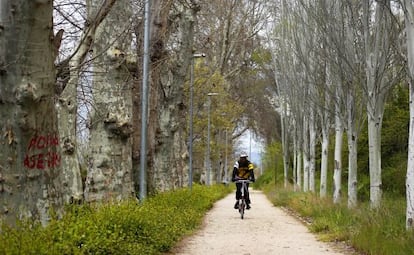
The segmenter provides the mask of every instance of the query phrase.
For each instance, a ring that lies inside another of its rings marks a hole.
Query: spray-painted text
[[[59,139],[57,135],[50,134],[43,136],[40,135],[32,137],[32,138],[29,142],[27,149],[27,152],[24,159],[24,166],[30,169],[37,169],[54,168],[60,165],[61,160],[61,156],[56,152],[56,148],[59,144]]]

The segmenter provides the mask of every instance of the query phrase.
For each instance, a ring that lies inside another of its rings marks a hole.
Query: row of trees
[[[321,151],[320,196],[327,196],[327,173],[328,149],[331,127],[335,128],[334,179],[334,188],[333,199],[336,204],[341,200],[342,152],[343,133],[346,132],[348,155],[348,207],[357,206],[357,193],[358,181],[357,166],[358,138],[365,119],[368,127],[370,190],[370,203],[373,208],[378,208],[381,204],[382,189],[381,134],[385,102],[391,88],[399,84],[403,86],[408,83],[410,87],[410,136],[406,186],[407,190],[407,228],[413,228],[413,170],[413,110],[412,106],[413,44],[412,32],[413,18],[413,5],[411,1],[348,1],[298,0],[296,1],[281,1],[280,9],[275,9],[276,26],[269,34],[269,42],[272,46],[279,110],[281,114],[282,136],[286,177],[288,176],[289,152],[293,152],[294,178],[297,189],[315,192],[315,152],[317,137],[321,136]]]
[[[214,180],[220,181],[228,165],[224,164],[226,156],[232,157],[236,139],[248,128],[262,137],[267,145],[281,139],[283,147],[285,183],[292,163],[296,188],[306,191],[316,191],[315,177],[317,140],[321,137],[321,196],[327,196],[328,148],[331,129],[335,129],[334,184],[333,200],[336,204],[342,199],[342,139],[346,131],[348,153],[348,206],[357,206],[357,179],[358,139],[365,120],[368,124],[369,146],[370,196],[372,208],[380,207],[382,190],[381,133],[385,101],[391,88],[398,84],[410,83],[410,96],[413,76],[412,5],[410,1],[347,1],[309,0],[281,1],[217,0],[209,1],[183,0],[153,0],[150,27],[151,34],[149,91],[148,148],[146,155],[148,193],[186,186],[188,182],[188,153],[189,71],[193,60],[195,64],[194,98],[194,169],[196,178],[203,175],[212,161]],[[1,120],[0,167],[0,202],[3,209],[1,217],[11,222],[16,217],[32,216],[47,223],[50,210],[61,211],[65,202],[117,200],[134,197],[138,191],[141,135],[141,97],[144,18],[143,13],[144,1],[111,0],[65,1],[9,1],[0,2],[0,116]],[[407,175],[407,227],[411,229],[414,210],[413,187],[414,138],[411,123]],[[206,53],[206,58],[194,60],[193,53]],[[211,140],[207,131],[209,114],[211,114]],[[210,97],[212,104],[207,105],[211,91],[218,96]]]
[[[143,13],[144,1],[111,0],[45,1],[6,0],[0,2],[0,129],[0,189],[1,219],[11,223],[17,218],[32,217],[47,224],[51,210],[61,214],[65,203],[118,200],[137,196],[139,180],[140,152],[141,136],[141,99],[144,17]],[[257,78],[261,60],[257,50],[263,48],[259,34],[267,20],[266,4],[253,1],[240,1],[152,0],[151,5],[150,38],[149,110],[146,160],[147,170],[147,189],[149,193],[182,187],[188,185],[188,105],[189,72],[194,52],[204,52],[208,57],[195,61],[194,150],[195,176],[202,175],[208,161],[212,161],[217,176],[224,169],[224,158],[227,153],[231,157],[235,141],[247,128],[258,126],[252,117],[268,110],[258,99],[263,93],[258,85],[264,88],[265,78]],[[210,91],[219,94],[212,98],[211,115],[212,127],[211,158],[206,158],[207,132],[207,95]],[[229,145],[225,147],[226,138]]]

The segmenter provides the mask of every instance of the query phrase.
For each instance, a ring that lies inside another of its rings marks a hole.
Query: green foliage
[[[298,213],[309,222],[311,231],[320,234],[322,239],[329,241],[344,241],[348,242],[364,254],[376,254],[380,255],[397,254],[413,254],[414,233],[405,230],[405,183],[407,163],[407,150],[409,115],[408,89],[403,86],[396,86],[390,95],[386,104],[383,118],[381,143],[382,147],[382,186],[384,193],[384,198],[382,202],[382,207],[378,210],[370,210],[369,205],[370,184],[369,173],[369,159],[368,136],[366,122],[362,127],[358,139],[358,198],[360,203],[357,209],[348,209],[346,204],[334,205],[330,198],[326,200],[319,198],[318,194],[297,192],[293,192],[291,187],[287,189],[279,189],[284,179],[278,177],[283,174],[283,165],[278,163],[282,161],[281,150],[275,146],[266,147],[265,166],[265,172],[255,183],[263,190],[275,205],[286,207]],[[348,156],[346,134],[344,132],[343,153],[343,172],[342,185],[343,203],[346,203],[347,183],[347,172]],[[335,138],[330,140],[330,154],[329,170],[333,168],[333,154]],[[320,154],[317,159],[315,181],[319,182],[319,166]],[[330,170],[328,180],[332,180],[332,171]],[[327,184],[332,192],[332,181]],[[319,146],[316,153],[320,153]]]
[[[262,66],[267,64],[272,63],[272,55],[270,51],[266,49],[262,48],[258,47],[260,48],[256,48],[252,54],[251,58],[251,62],[252,61],[257,64]]]
[[[273,185],[267,185],[264,189],[267,196],[275,205],[285,207],[299,214],[300,217],[310,223],[309,228],[311,231],[318,234],[323,241],[342,241],[347,243],[363,254],[388,255],[401,255],[413,253],[412,245],[414,241],[414,233],[405,231],[405,202],[404,198],[395,199],[395,197],[385,198],[380,209],[376,210],[371,210],[368,203],[362,204],[356,209],[348,209],[345,203],[337,205],[332,203],[331,199],[321,199],[315,194],[310,193],[294,192],[288,189],[275,189]]]
[[[275,176],[274,171],[265,171],[263,175],[258,178],[254,184],[254,187],[257,188],[261,188],[265,185],[273,182],[274,183]]]
[[[407,152],[402,153],[398,153],[392,154],[387,158],[387,164],[383,166],[382,177],[383,191],[388,194],[398,197],[404,197],[406,194],[406,188],[405,184],[407,168]]]
[[[383,172],[382,173],[383,191],[386,193],[391,193],[401,195],[405,195],[405,180],[407,157],[409,114],[408,91],[407,87],[401,86],[396,86],[388,98],[384,113],[382,128],[381,145],[382,158],[381,160]],[[367,123],[364,123],[358,137],[358,200],[364,202],[369,201],[370,190],[369,167],[369,153],[368,140]],[[347,190],[348,160],[347,135],[345,131],[343,139],[343,151],[342,158],[343,168],[342,175],[343,185],[342,190],[345,195]],[[329,153],[329,169],[334,169],[333,162],[335,137],[333,135],[330,140]],[[320,156],[317,154],[317,165],[316,169],[318,174],[319,161]],[[328,188],[332,186],[332,182],[328,182]],[[317,153],[319,153],[320,149],[318,144]],[[328,180],[333,180],[329,175]],[[328,171],[329,174],[334,171]],[[317,174],[317,180],[320,178]]]
[[[236,99],[233,94],[229,91],[230,85],[223,75],[217,70],[213,72],[209,70],[208,66],[204,64],[204,60],[200,59],[195,62],[193,106],[193,135],[194,137],[193,146],[194,159],[202,158],[207,147],[208,127],[208,115],[210,112],[211,137],[210,142],[211,152],[211,157],[213,162],[219,158],[221,152],[227,149],[224,142],[217,142],[217,132],[221,131],[223,136],[226,129],[229,133],[236,129],[237,121],[240,117],[245,109]],[[189,83],[187,83],[185,96],[189,97]],[[208,96],[209,93],[216,93],[216,96]],[[208,111],[208,102],[211,102],[210,111]],[[194,177],[197,178],[198,173],[196,170]],[[202,160],[195,160],[196,165]],[[201,165],[195,166],[201,168]],[[189,98],[184,101],[188,102]]]
[[[405,231],[405,200],[392,198],[393,199],[384,199],[382,208],[375,210],[370,210],[369,205],[361,206],[358,213],[358,223],[359,227],[354,229],[354,234],[351,240],[354,246],[368,254],[377,254],[381,255],[394,254],[412,254],[412,244],[414,240],[413,233]]]
[[[405,179],[407,155],[409,116],[409,96],[407,87],[401,85],[395,87],[391,93],[387,101],[384,112],[381,136],[381,143],[382,163],[383,173],[382,177],[383,183],[383,190],[388,193],[405,194]],[[358,139],[358,196],[361,201],[369,201],[369,159],[368,136],[366,122]]]
[[[158,194],[145,200],[142,204],[138,204],[136,200],[127,201],[115,204],[68,206],[65,216],[59,220],[54,220],[46,227],[42,227],[38,223],[28,222],[20,222],[18,226],[13,228],[6,226],[1,226],[0,243],[0,254],[159,254],[167,251],[184,236],[194,230],[199,226],[206,211],[211,208],[214,202],[230,192],[231,187],[216,185],[210,187],[195,185],[192,190],[184,189]]]
[[[382,141],[382,155],[385,159],[388,155],[403,152],[407,152],[408,133],[409,127],[409,108],[408,89],[400,86],[397,86],[394,90],[386,106],[384,114],[384,119],[382,129],[382,133],[381,137]]]
[[[265,153],[262,158],[264,171],[262,176],[259,178],[257,180],[254,187],[261,188],[267,184],[271,183],[275,184],[279,182],[283,181],[284,176],[283,175],[283,158],[281,154],[282,149],[280,143],[275,142],[265,148]]]

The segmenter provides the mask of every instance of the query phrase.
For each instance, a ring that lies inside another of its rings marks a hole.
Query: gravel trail
[[[339,255],[352,254],[343,248],[334,246],[332,244],[318,241],[316,236],[310,232],[301,222],[281,209],[273,206],[263,193],[259,191],[251,190],[250,194],[252,202],[252,208],[246,212],[243,221],[237,210],[233,209],[235,197],[233,193],[218,201],[205,217],[203,227],[193,235],[186,238],[175,247],[170,254],[187,255],[229,255],[233,254],[254,255],[268,255],[272,254],[289,255]]]

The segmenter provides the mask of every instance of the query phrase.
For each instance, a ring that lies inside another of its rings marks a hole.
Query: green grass
[[[67,208],[65,216],[61,219],[52,221],[45,227],[33,222],[19,222],[18,226],[12,228],[5,225],[1,226],[0,239],[0,254],[160,254],[167,251],[186,235],[190,234],[200,225],[205,212],[211,208],[214,202],[232,191],[231,187],[216,185],[210,187],[195,185],[192,190],[184,189],[162,193],[147,199],[140,205],[134,200],[113,204],[71,206]]]
[[[348,209],[346,204],[334,205],[331,198],[323,199],[314,194],[309,193],[297,192],[287,189],[276,189],[274,185],[267,185],[263,187],[266,194],[273,204],[291,209],[310,222],[309,229],[313,232],[318,234],[320,239],[326,241],[343,241],[349,244],[362,254],[383,255],[397,255],[414,254],[413,243],[414,245],[414,233],[405,231],[405,198],[401,197],[384,198],[381,209],[375,210],[371,209],[368,204],[361,204],[355,209]]]

